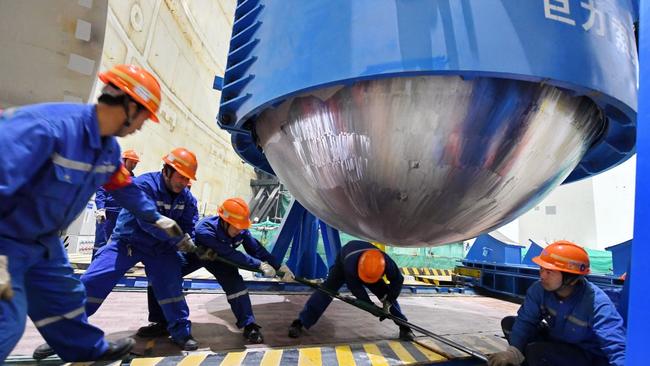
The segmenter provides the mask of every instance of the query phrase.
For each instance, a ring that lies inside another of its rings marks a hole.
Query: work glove
[[[264,276],[265,277],[273,278],[276,274],[276,272],[275,270],[269,263],[265,262],[261,262],[259,269],[263,272]]]
[[[13,297],[13,293],[10,276],[8,269],[8,258],[4,255],[0,255],[0,300],[9,300]]]
[[[516,347],[512,346],[508,346],[507,350],[489,355],[488,358],[488,366],[508,366],[513,365],[517,366],[524,362],[525,357]]]
[[[95,218],[97,223],[99,224],[103,223],[106,219],[106,214],[105,209],[97,209],[95,212]]]
[[[170,237],[177,237],[183,235],[183,232],[179,225],[172,219],[165,216],[161,215],[159,219],[154,223],[155,226],[162,230]]]
[[[178,250],[186,253],[190,253],[195,252],[197,248],[192,239],[188,233],[185,233],[185,234],[182,238],[176,245],[176,246]]]
[[[282,264],[280,268],[279,267],[279,271],[283,273],[282,276],[282,281],[286,282],[290,282],[294,280],[295,278],[294,274],[293,273],[286,265],[287,264]]]
[[[213,249],[204,247],[205,246],[198,246],[196,252],[196,253],[201,260],[214,261],[218,256],[216,252]]]
[[[379,300],[382,302],[382,310],[387,313],[390,313],[390,309],[392,305],[392,301],[389,298],[388,294],[387,294]]]
[[[390,314],[390,309],[392,305],[392,301],[390,300],[388,295],[385,295],[384,297],[379,300],[382,302],[382,311],[387,314]],[[382,321],[388,317],[382,315],[382,316],[379,317],[379,320]]]

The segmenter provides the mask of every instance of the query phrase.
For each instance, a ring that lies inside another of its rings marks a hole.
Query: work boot
[[[56,352],[46,343],[37,347],[33,353],[32,357],[36,360],[41,360],[48,357],[56,354]]]
[[[180,347],[185,351],[193,351],[198,349],[198,343],[191,335],[182,341],[177,341],[179,340],[172,339],[173,342]]]
[[[97,361],[107,361],[120,360],[128,355],[135,344],[135,340],[133,338],[127,337],[118,340],[114,342],[109,342],[109,347],[107,350]]]
[[[410,328],[406,326],[400,326],[399,337],[400,340],[407,341],[412,341],[416,338],[414,334]]]
[[[147,326],[144,326],[139,328],[136,334],[137,336],[145,338],[154,338],[164,336],[168,336],[169,334],[167,329],[167,325],[163,323],[151,323]]]
[[[127,356],[135,344],[135,341],[131,338],[123,338],[113,342],[108,342],[109,347],[105,352],[97,361],[110,360],[119,360]],[[33,358],[36,360],[41,360],[57,353],[46,343],[37,347],[33,354]]]
[[[260,331],[261,327],[254,323],[252,323],[245,326],[244,329],[243,335],[250,343],[257,344],[263,343],[264,341],[262,334]]]
[[[299,338],[302,333],[303,325],[300,319],[295,319],[291,324],[289,328],[289,331],[288,336],[291,338]]]

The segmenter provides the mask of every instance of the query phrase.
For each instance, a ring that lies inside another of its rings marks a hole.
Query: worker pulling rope
[[[486,362],[488,361],[487,356],[478,351],[474,350],[463,345],[443,337],[393,315],[385,311],[381,308],[371,303],[350,296],[342,295],[336,291],[332,291],[322,286],[307,279],[295,276],[294,281],[305,285],[322,292],[333,298],[335,298],[354,306],[371,314],[377,317],[381,320],[388,319],[392,320],[398,324],[406,326],[449,346],[462,351],[476,358]],[[264,273],[258,268],[239,264],[221,257],[214,255],[214,253],[210,253],[210,260],[214,260],[234,267],[253,272],[260,273]],[[283,277],[283,273],[279,271],[275,274],[279,277]],[[200,256],[204,253],[198,253]]]

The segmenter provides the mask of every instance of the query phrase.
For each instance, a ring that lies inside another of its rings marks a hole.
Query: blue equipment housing
[[[425,0],[398,1],[374,0],[288,0],[284,1],[238,0],[226,71],[224,76],[218,122],[221,127],[231,132],[234,149],[247,162],[269,173],[274,173],[254,138],[254,124],[259,113],[296,94],[336,84],[349,84],[360,80],[419,75],[457,75],[469,79],[479,77],[505,78],[550,84],[579,95],[586,95],[600,107],[608,120],[607,128],[565,182],[571,182],[600,173],[623,162],[634,153],[636,130],[636,108],[637,56],[633,33],[634,5],[630,0],[604,0],[584,6],[581,0],[530,0],[435,1]]]
[[[629,269],[630,259],[632,247],[632,240],[628,240],[628,241],[612,246],[604,248],[612,253],[613,271],[614,276],[621,276],[626,273]]]
[[[538,266],[531,260],[535,257],[540,255],[542,251],[543,250],[541,246],[532,240],[529,239],[530,243],[529,249],[526,253],[526,254],[522,260],[522,264],[532,266]]]
[[[464,276],[465,280],[475,286],[492,292],[520,298],[524,297],[530,285],[539,280],[539,266],[531,260],[542,252],[542,247],[530,239],[531,244],[523,260],[521,258],[521,246],[504,243],[487,234],[483,234],[478,237],[462,262],[464,269],[481,271],[474,276]],[[593,274],[586,276],[588,280],[601,288],[610,298],[614,303],[625,320],[627,316],[627,292],[624,288],[624,281],[617,276]],[[461,276],[464,271],[460,269]]]

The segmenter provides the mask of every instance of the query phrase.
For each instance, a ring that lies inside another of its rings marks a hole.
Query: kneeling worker
[[[623,321],[609,297],[599,288],[583,277],[590,272],[590,264],[588,254],[582,247],[567,241],[557,241],[546,247],[533,261],[540,266],[540,281],[535,283],[528,289],[525,300],[516,317],[512,316],[502,319],[502,327],[510,345],[506,351],[494,354],[489,357],[489,366],[520,365],[525,361],[528,366],[543,365],[610,365],[623,366],[625,362],[625,330]]]
[[[370,243],[365,241],[355,240],[347,243],[341,250],[329,272],[328,276],[322,286],[327,289],[336,292],[345,284],[354,296],[361,300],[372,303],[364,287],[368,289],[382,301],[384,310],[397,317],[407,320],[400,308],[397,299],[401,291],[404,278],[395,262],[387,255]],[[289,329],[289,337],[296,338],[300,336],[303,327],[308,329],[315,324],[332,301],[331,297],[320,291],[316,291],[311,296],[300,313],[298,319],[294,320]],[[399,339],[410,340],[414,339],[414,335],[409,327],[400,325]]]
[[[266,277],[274,277],[277,271],[283,272],[283,281],[293,281],[293,275],[289,268],[268,252],[251,234],[248,229],[251,224],[249,217],[249,208],[245,201],[240,198],[229,198],[224,201],[218,210],[218,216],[206,217],[196,225],[196,244],[200,249],[196,252],[201,252],[202,261],[193,253],[184,253],[185,263],[182,269],[183,277],[204,266],[217,280],[222,287],[233,312],[237,320],[236,324],[239,329],[243,328],[243,336],[251,343],[262,343],[264,340],[259,326],[256,322],[247,288],[237,268],[213,260],[217,256],[238,264],[261,269]],[[166,324],[160,306],[149,291],[149,320],[153,323],[139,329],[137,335],[143,337],[156,337],[166,334]],[[241,252],[237,248],[241,245],[246,253]]]

